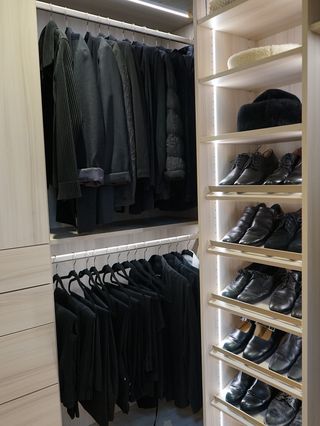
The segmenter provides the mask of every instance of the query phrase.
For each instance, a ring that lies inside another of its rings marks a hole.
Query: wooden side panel
[[[55,385],[7,403],[0,406],[0,419],[2,425],[13,426],[57,426],[61,424],[61,416],[59,400],[59,390],[58,385]]]
[[[0,372],[0,404],[4,403],[27,394],[58,383],[56,364],[55,328],[54,324],[50,324],[43,326],[6,336],[0,338],[0,363],[1,367]],[[4,424],[1,418],[1,424]]]
[[[49,239],[44,152],[39,69],[37,42],[36,8],[34,0],[0,0],[0,35],[3,45],[0,64],[0,195],[1,202],[0,219],[0,249],[46,243]]]
[[[40,285],[47,284],[52,280],[51,276],[50,253],[49,245],[38,246],[6,250],[0,250],[0,293],[7,292]]]

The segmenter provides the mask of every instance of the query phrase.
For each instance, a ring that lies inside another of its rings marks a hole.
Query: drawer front
[[[59,392],[58,385],[55,385],[7,403],[0,406],[0,424],[4,426],[61,426],[61,412],[59,398]]]
[[[5,336],[0,338],[0,404],[49,386],[58,383],[56,360],[56,340],[54,323],[29,330]]]
[[[0,293],[7,292],[40,285],[51,283],[51,267],[50,250],[49,245],[37,246],[6,250],[0,250]]]
[[[24,330],[29,329],[54,322],[54,312],[53,291],[52,284],[49,284],[41,286],[2,294],[0,296],[0,337],[11,333],[15,333]]]

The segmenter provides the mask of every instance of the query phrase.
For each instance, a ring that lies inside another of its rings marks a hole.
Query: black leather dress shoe
[[[271,360],[269,365],[269,369],[276,372],[280,374],[284,374],[288,372],[297,359],[301,353],[302,349],[302,338],[291,334],[286,334],[282,340],[278,348],[274,354]]]
[[[301,253],[302,251],[302,226],[300,226],[295,235],[294,238],[289,245],[287,250],[293,252]]]
[[[253,385],[247,392],[245,396],[242,400],[240,406],[241,410],[251,415],[257,414],[265,410],[268,406],[270,402],[274,392],[272,388],[268,385],[258,380],[253,384]]]
[[[262,184],[265,180],[278,166],[278,160],[272,149],[265,151],[262,155],[260,152],[256,152],[252,155],[240,177],[236,180],[235,185],[255,185]]]
[[[301,401],[285,394],[281,391],[271,402],[268,408],[266,415],[266,424],[270,426],[285,426],[289,425],[293,421],[297,414],[301,405]]]
[[[284,184],[288,184],[301,185],[302,183],[302,161],[299,161],[298,163],[291,174],[288,176],[284,183]]]
[[[271,356],[276,350],[278,346],[281,337],[281,333],[277,330],[272,330],[260,324],[257,324],[254,336],[250,340],[243,353],[243,357],[253,362],[260,364]]]
[[[296,318],[302,319],[302,294],[301,292],[297,299],[294,305],[291,315],[292,316]]]
[[[240,240],[239,243],[246,245],[261,246],[269,236],[278,224],[278,220],[282,215],[282,211],[279,205],[275,205],[269,208],[264,205],[260,206],[251,226]]]
[[[298,382],[301,382],[302,380],[302,355],[301,353],[297,359],[290,369],[288,375],[289,378]]]
[[[286,250],[291,242],[294,238],[298,230],[301,226],[301,209],[299,211],[292,213],[285,214],[281,220],[279,225],[268,239],[265,244],[265,248],[268,248],[280,250]]]
[[[240,270],[236,278],[223,290],[221,294],[226,297],[234,299],[236,299],[238,295],[239,295],[249,282],[251,278],[252,274],[249,270],[245,269],[241,270]]]
[[[273,268],[276,269],[271,273],[268,274],[263,272],[257,271],[252,271],[251,279],[248,284],[244,289],[239,295],[237,299],[245,303],[254,304],[259,302],[271,295],[277,283],[277,278],[279,275],[277,268]]]
[[[248,375],[242,372],[239,372],[237,376],[232,380],[225,398],[227,402],[233,405],[238,405],[241,401],[247,392],[250,387],[252,386],[255,381],[255,379]]]
[[[240,176],[244,170],[246,165],[251,157],[248,154],[244,153],[237,155],[237,156],[233,164],[232,168],[226,177],[220,181],[219,185],[233,185],[235,182]]]
[[[291,424],[291,426],[302,426],[302,406],[299,411],[298,412],[298,413]]]
[[[235,354],[238,354],[242,352],[252,337],[256,326],[254,322],[248,321],[244,321],[239,329],[234,330],[230,335],[228,335],[223,346],[223,348]]]
[[[257,213],[261,206],[265,206],[263,205],[259,205],[255,206],[250,206],[245,209],[241,217],[236,226],[229,231],[223,238],[222,241],[225,242],[234,243],[238,243],[239,241],[243,236],[251,225]]]
[[[298,162],[300,158],[299,156],[294,153],[287,153],[281,158],[279,166],[266,180],[264,183],[266,185],[275,185],[282,184],[288,176],[292,173],[294,168]]]
[[[285,314],[289,314],[291,312],[297,298],[301,291],[301,273],[297,271],[288,271],[280,284],[274,292],[271,297],[269,305],[270,309],[273,311]]]

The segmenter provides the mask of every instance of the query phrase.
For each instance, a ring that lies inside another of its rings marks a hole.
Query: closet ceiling
[[[136,4],[123,0],[57,0],[49,1],[45,0],[46,2],[87,12],[118,20],[129,22],[138,25],[151,27],[163,31],[173,32],[192,22],[192,19],[188,19]],[[192,12],[192,0],[160,0],[152,3],[158,3],[176,9],[189,12]]]

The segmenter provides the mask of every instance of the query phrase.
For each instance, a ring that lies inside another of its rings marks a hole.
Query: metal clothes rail
[[[36,1],[36,5],[37,9],[44,10],[49,12],[63,15],[67,17],[72,17],[77,18],[89,22],[99,23],[99,24],[131,31],[134,32],[143,34],[153,36],[157,38],[169,40],[177,42],[184,44],[192,45],[195,43],[192,39],[165,32],[120,21],[72,9],[40,1]]]
[[[84,259],[123,252],[135,250],[144,249],[170,244],[178,243],[186,241],[190,241],[198,239],[198,234],[190,234],[172,237],[135,243],[131,244],[112,247],[79,252],[71,253],[61,255],[51,256],[52,263],[59,263],[71,261],[75,261],[80,259]]]

